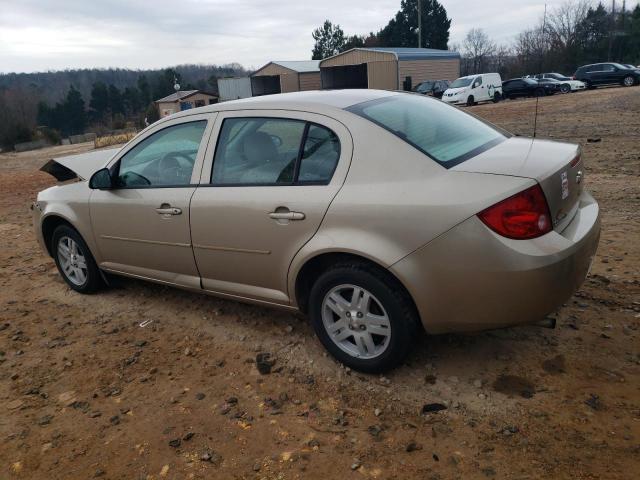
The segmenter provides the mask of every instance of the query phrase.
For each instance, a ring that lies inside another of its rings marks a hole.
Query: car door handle
[[[276,220],[305,220],[305,214],[301,212],[296,212],[290,211],[288,212],[273,212],[269,213],[269,217]]]
[[[183,212],[180,208],[170,207],[160,207],[162,208],[157,208],[156,211],[158,214],[165,215],[179,215]]]

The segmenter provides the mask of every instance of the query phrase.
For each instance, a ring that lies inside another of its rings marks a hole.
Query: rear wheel
[[[466,106],[471,106],[475,105],[475,101],[474,96],[470,95],[467,99]]]
[[[495,92],[492,99],[493,103],[498,103],[502,98],[500,92]]]
[[[386,273],[370,266],[356,263],[336,265],[321,275],[312,287],[309,300],[309,311],[311,322],[318,337],[327,350],[338,360],[349,367],[362,372],[375,373],[381,372],[397,366],[403,360],[410,349],[419,325],[412,301],[401,285]]]
[[[622,81],[622,85],[626,87],[629,87],[634,85],[635,84],[635,80],[634,77],[629,75],[629,76],[624,77],[624,78]]]
[[[69,226],[65,225],[61,225],[54,230],[51,241],[51,250],[57,267],[60,274],[66,283],[74,290],[81,293],[93,293],[103,286],[103,281],[96,263],[88,247],[78,232]]]

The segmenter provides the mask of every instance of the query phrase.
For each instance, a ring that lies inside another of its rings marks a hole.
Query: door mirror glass
[[[89,187],[92,189],[107,190],[113,188],[113,181],[110,172],[108,168],[102,168],[93,174],[89,182]]]

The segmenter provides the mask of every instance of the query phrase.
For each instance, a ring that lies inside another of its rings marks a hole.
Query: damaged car
[[[52,160],[43,168],[62,182],[39,193],[32,207],[36,236],[71,290],[93,294],[105,285],[106,274],[122,275],[213,295],[306,313],[321,342],[334,357],[353,369],[378,373],[402,363],[421,329],[430,334],[472,331],[538,322],[565,302],[584,281],[596,252],[600,229],[599,205],[584,187],[584,164],[579,145],[517,137],[433,98],[398,92],[370,90],[341,90],[290,93],[226,102],[171,115],[151,125],[123,147]]]

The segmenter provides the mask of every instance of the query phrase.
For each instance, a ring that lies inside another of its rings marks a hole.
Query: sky
[[[313,40],[310,33],[327,19],[342,26],[346,34],[364,34],[381,29],[399,9],[401,0],[153,0],[0,0],[0,72],[26,72],[96,67],[157,68],[188,63],[214,64],[239,63],[249,68],[262,66],[271,60],[301,60],[310,59]],[[510,43],[517,33],[536,24],[543,15],[544,0],[504,0],[500,2],[468,0],[440,0],[452,21],[449,43],[461,43],[468,30],[475,27],[483,28],[492,39],[499,43]],[[565,0],[546,0],[550,10]],[[629,0],[626,5],[637,3]]]

